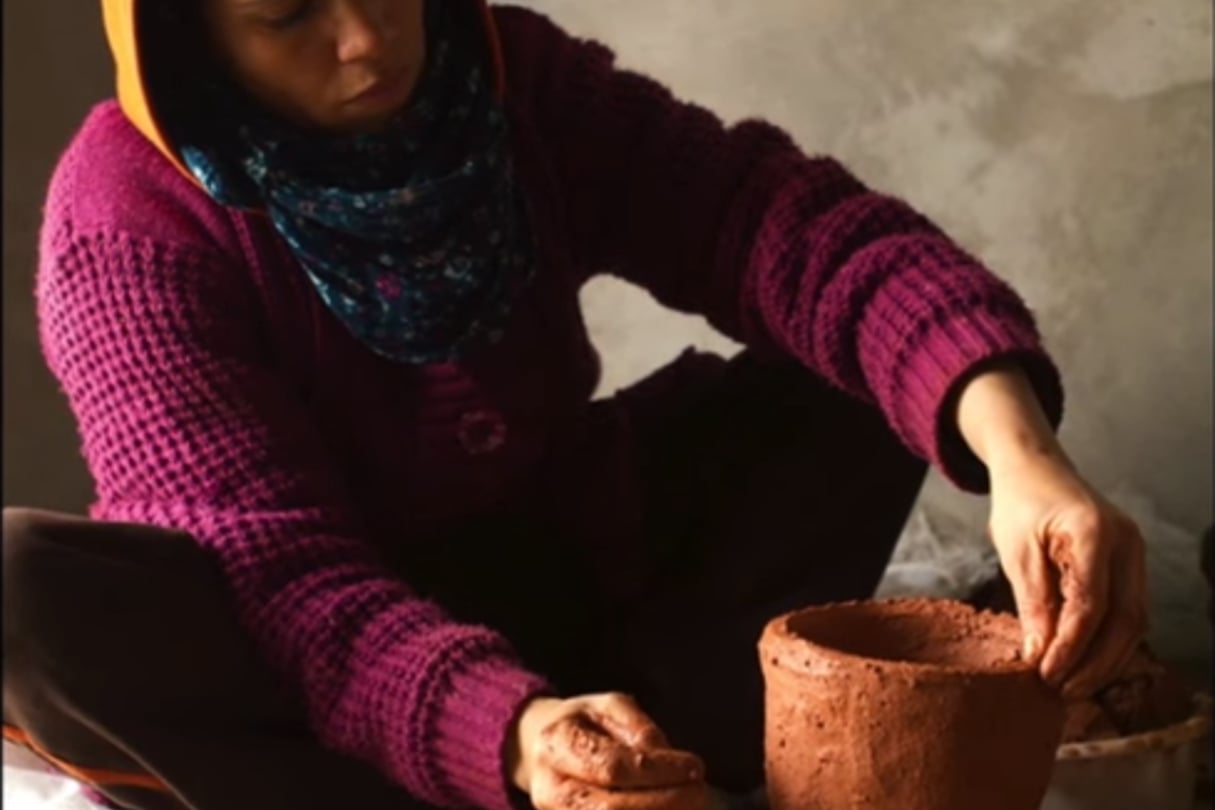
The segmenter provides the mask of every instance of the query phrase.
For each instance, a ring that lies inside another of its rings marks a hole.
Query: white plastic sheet
[[[894,555],[876,594],[880,598],[923,596],[927,597],[964,599],[998,572],[998,560],[994,551],[983,537],[982,533],[946,516],[931,514],[922,507],[916,507],[898,543]]]
[[[38,758],[18,747],[5,742],[3,746],[3,807],[7,810],[96,810],[96,806],[85,797],[77,783],[56,774]]]

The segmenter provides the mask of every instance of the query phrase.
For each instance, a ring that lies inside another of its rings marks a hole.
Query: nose
[[[387,15],[384,9],[385,3],[374,0],[350,0],[336,3],[335,34],[337,57],[341,63],[371,60],[376,62],[381,56],[389,36]]]

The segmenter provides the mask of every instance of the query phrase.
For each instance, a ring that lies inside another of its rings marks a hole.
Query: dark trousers
[[[764,623],[779,613],[807,604],[866,597],[873,592],[922,482],[926,466],[903,449],[876,413],[827,388],[800,369],[766,363],[746,354],[728,363],[702,355],[685,355],[680,365],[710,372],[682,390],[659,392],[679,375],[660,375],[620,395],[619,404],[637,411],[638,474],[643,487],[648,574],[629,597],[563,662],[560,649],[546,651],[557,684],[569,692],[608,689],[631,693],[678,745],[703,755],[713,784],[740,792],[762,781],[762,683],[755,646]],[[4,512],[4,716],[7,732],[98,789],[117,806],[153,810],[260,810],[349,807],[368,809],[410,807],[412,799],[370,767],[323,748],[310,733],[301,708],[264,665],[239,627],[212,559],[186,535],[150,527],[96,522],[43,512],[9,509]]]

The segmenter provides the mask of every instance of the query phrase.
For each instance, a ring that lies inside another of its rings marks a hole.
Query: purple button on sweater
[[[510,799],[500,757],[511,716],[546,683],[520,667],[508,641],[490,629],[459,624],[380,565],[379,549],[428,541],[458,517],[491,509],[532,490],[547,460],[595,432],[586,412],[600,370],[577,307],[577,290],[594,273],[611,273],[640,284],[671,308],[705,314],[717,328],[759,350],[783,353],[856,396],[859,407],[878,406],[909,449],[938,463],[963,486],[982,487],[982,473],[941,417],[949,391],[975,365],[997,356],[1019,356],[1054,420],[1062,407],[1058,380],[1025,307],[1013,292],[904,203],[869,191],[833,160],[806,158],[779,129],[754,121],[728,128],[703,109],[678,103],[659,84],[616,68],[607,49],[569,37],[542,17],[517,9],[498,9],[515,152],[541,247],[542,270],[500,345],[482,348],[461,365],[406,367],[389,364],[358,345],[328,313],[268,223],[261,216],[223,210],[178,173],[126,120],[113,102],[95,108],[59,164],[48,198],[37,291],[45,356],[69,397],[97,489],[94,517],[185,529],[213,554],[226,573],[241,620],[266,656],[304,695],[315,731],[324,744],[377,764],[411,793],[432,804],[507,808]],[[605,492],[629,492],[610,477],[629,474],[605,452],[584,461],[601,472]],[[620,503],[588,518],[603,537],[633,505]]]

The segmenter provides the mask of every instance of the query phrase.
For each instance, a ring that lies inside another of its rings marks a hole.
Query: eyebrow
[[[263,9],[274,4],[277,0],[237,0],[236,5],[238,10],[252,10]]]

